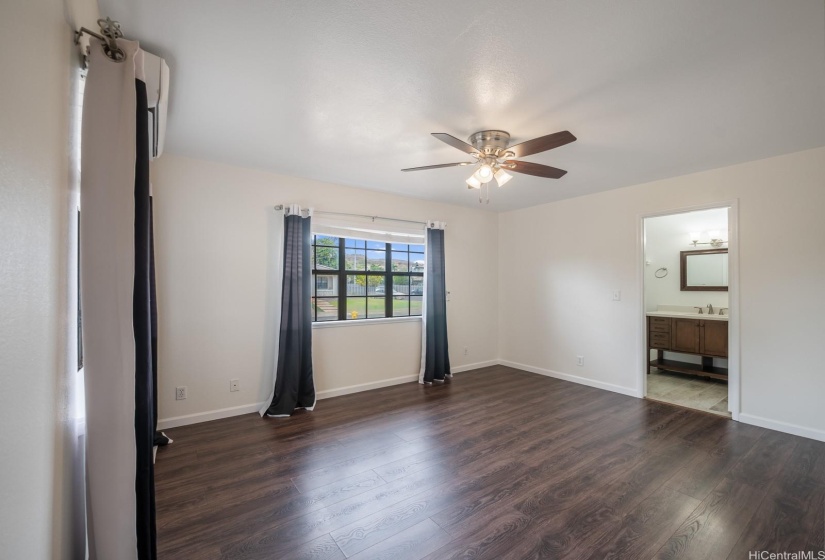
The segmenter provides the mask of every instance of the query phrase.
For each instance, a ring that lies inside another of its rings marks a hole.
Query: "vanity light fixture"
[[[712,247],[717,248],[727,243],[722,237],[720,230],[711,230],[704,232],[691,232],[689,235],[689,243],[694,247],[701,245],[709,245]],[[709,241],[702,241],[702,239],[709,239]]]

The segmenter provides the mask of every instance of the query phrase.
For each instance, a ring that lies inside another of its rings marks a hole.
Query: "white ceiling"
[[[464,140],[473,131],[495,128],[510,131],[514,143],[566,129],[578,136],[578,142],[524,159],[563,168],[570,172],[559,181],[518,175],[503,189],[492,188],[490,210],[507,210],[825,145],[825,2],[821,0],[655,0],[501,1],[271,0],[100,0],[101,14],[120,21],[127,37],[139,39],[145,48],[166,58],[172,70],[167,150],[172,153],[267,169],[285,174],[477,207],[476,192],[465,189],[466,167],[401,174],[400,168],[469,160],[465,154],[430,137],[430,132],[447,132]]]

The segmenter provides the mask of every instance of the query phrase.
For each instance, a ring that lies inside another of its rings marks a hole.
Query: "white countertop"
[[[718,310],[714,308],[714,314],[707,314],[707,309],[703,307],[703,312],[701,315],[696,308],[685,306],[675,306],[659,305],[657,311],[651,311],[646,313],[647,316],[677,318],[686,318],[727,322],[729,318],[728,315],[718,315]]]

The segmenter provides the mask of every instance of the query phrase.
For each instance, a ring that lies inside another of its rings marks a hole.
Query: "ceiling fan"
[[[519,158],[550,150],[575,141],[576,137],[568,131],[562,131],[537,138],[508,147],[510,136],[508,132],[497,130],[486,130],[474,133],[468,138],[469,144],[447,133],[431,133],[434,137],[472,156],[476,161],[441,164],[403,169],[404,172],[459,166],[477,165],[477,169],[466,181],[469,189],[481,189],[482,185],[488,185],[494,178],[500,187],[509,181],[512,177],[507,171],[511,171],[540,177],[556,179],[560,178],[568,172],[551,166],[516,160]]]

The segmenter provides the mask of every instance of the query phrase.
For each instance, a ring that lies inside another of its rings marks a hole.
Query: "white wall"
[[[452,367],[489,362],[497,358],[497,215],[489,212],[358,189],[166,154],[153,164],[157,273],[159,305],[159,407],[161,420],[193,415],[183,421],[208,419],[212,410],[234,409],[217,415],[242,412],[267,398],[272,376],[272,279],[274,275],[272,227],[280,217],[273,205],[292,202],[321,210],[358,213],[416,220],[446,220],[447,286],[452,295],[447,310]],[[316,387],[322,397],[355,386],[370,387],[417,375],[420,355],[420,321],[403,323],[342,326],[314,329],[313,338]],[[173,400],[175,386],[188,386],[187,400]],[[240,379],[240,391],[229,393],[229,379]],[[181,421],[163,422],[168,426]]]
[[[821,404],[825,383],[817,350],[825,336],[825,300],[821,292],[825,271],[825,218],[825,147],[811,150],[567,200],[499,215],[500,246],[499,347],[503,361],[580,377],[580,381],[635,394],[643,356],[640,317],[642,295],[639,286],[638,226],[641,215],[739,198],[741,341],[741,420],[825,439],[825,411]],[[622,289],[622,301],[611,301],[611,290]],[[576,367],[575,355],[584,355],[584,367]]]
[[[71,464],[68,437],[74,433],[69,410],[69,390],[76,363],[68,335],[73,324],[68,312],[73,284],[68,280],[69,256],[70,199],[77,195],[70,186],[69,152],[77,147],[70,142],[70,119],[78,116],[69,108],[79,77],[79,62],[73,45],[71,27],[66,22],[63,2],[52,0],[31,0],[24,2],[4,2],[0,11],[0,131],[0,241],[2,260],[0,267],[0,387],[0,530],[0,557],[41,559],[72,557],[71,526]]]
[[[680,272],[680,252],[712,248],[707,245],[694,247],[688,243],[689,232],[715,230],[728,231],[727,209],[713,209],[700,211],[648,218],[645,221],[645,258],[650,264],[645,264],[645,307],[647,311],[655,311],[658,305],[706,306],[710,304],[716,309],[729,306],[728,291],[681,291]],[[662,267],[668,268],[667,276],[656,279],[655,272]]]

